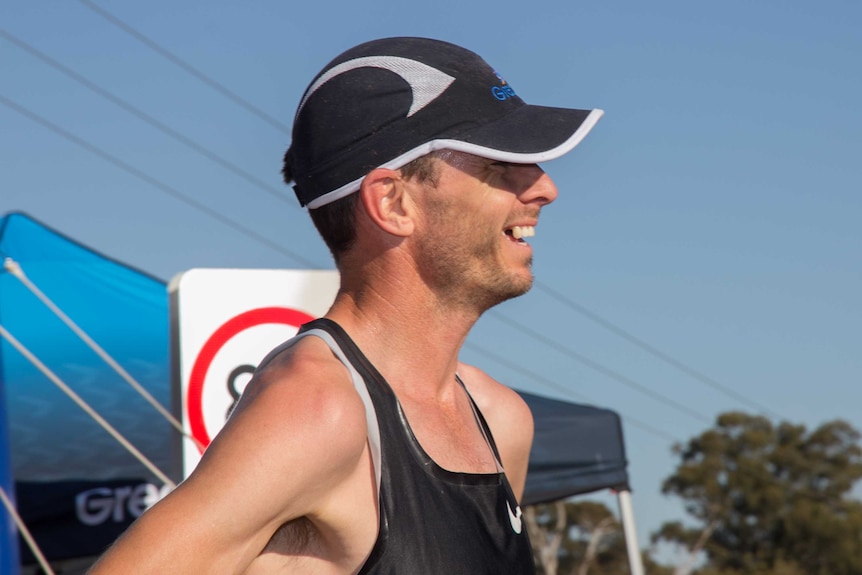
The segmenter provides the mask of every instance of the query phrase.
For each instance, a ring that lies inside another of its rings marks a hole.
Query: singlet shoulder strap
[[[494,456],[498,472],[504,471],[498,450],[489,426],[468,389],[461,378],[456,372],[456,380],[465,392],[470,403],[474,416],[486,442]]]
[[[272,358],[293,345],[301,339],[307,336],[315,336],[324,341],[333,353],[347,369],[351,377],[354,386],[365,407],[367,435],[374,470],[377,490],[379,496],[381,486],[382,464],[380,431],[375,408],[364,380],[347,357],[341,347],[332,334],[321,328],[312,328],[299,333],[270,352],[260,364],[262,366],[269,362]]]

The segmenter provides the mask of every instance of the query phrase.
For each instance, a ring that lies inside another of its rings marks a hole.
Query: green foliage
[[[774,426],[767,418],[733,412],[720,415],[715,427],[673,449],[681,461],[679,467],[663,484],[663,493],[680,497],[695,524],[688,528],[677,522],[665,523],[653,537],[653,541],[668,541],[705,554],[707,565],[696,573],[700,575],[862,575],[862,503],[851,498],[850,491],[862,475],[862,449],[859,445],[860,434],[844,421],[827,422],[809,433],[804,426],[784,422]]]

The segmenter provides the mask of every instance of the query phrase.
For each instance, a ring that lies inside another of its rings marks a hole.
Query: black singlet
[[[329,319],[318,319],[302,327],[297,337],[316,335],[324,340],[352,373],[357,390],[365,402],[369,418],[369,439],[378,476],[380,517],[378,539],[359,574],[366,575],[535,575],[535,566],[521,511],[504,473],[477,474],[448,471],[437,465],[425,452],[416,439],[391,388],[341,327]],[[473,404],[479,423],[498,462],[499,456],[488,426],[477,407]],[[378,429],[372,429],[375,414]],[[375,452],[375,442],[379,442],[379,452]],[[367,392],[356,382],[362,381]]]

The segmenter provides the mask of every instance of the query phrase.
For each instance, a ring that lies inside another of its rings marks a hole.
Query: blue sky
[[[574,153],[544,166],[560,187],[560,198],[545,211],[535,239],[537,290],[482,317],[463,357],[519,389],[616,409],[623,416],[641,545],[662,521],[684,517],[679,504],[660,495],[660,483],[676,466],[669,447],[702,432],[721,411],[766,409],[773,418],[814,426],[839,417],[862,429],[862,188],[862,73],[862,3],[857,1],[663,2],[479,2],[443,0],[430,5],[396,2],[127,2],[5,2],[0,9],[0,213],[19,210],[115,258],[166,279],[193,267],[331,268],[327,252],[279,175],[281,157],[291,138],[285,132],[304,88],[319,68],[342,50],[370,38],[399,35],[431,36],[479,51],[529,103],[605,109],[607,115]],[[102,16],[92,6],[99,6],[274,120],[265,119],[178,66]],[[693,377],[591,319],[591,314],[709,379]]]

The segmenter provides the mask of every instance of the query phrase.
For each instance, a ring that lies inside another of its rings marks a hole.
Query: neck
[[[417,278],[411,278],[409,273],[386,276],[399,279],[388,281],[375,281],[375,274],[367,271],[358,277],[342,272],[342,285],[335,302],[326,316],[342,326],[394,389],[412,393],[443,393],[452,387],[461,346],[481,313],[474,311],[448,307]]]

